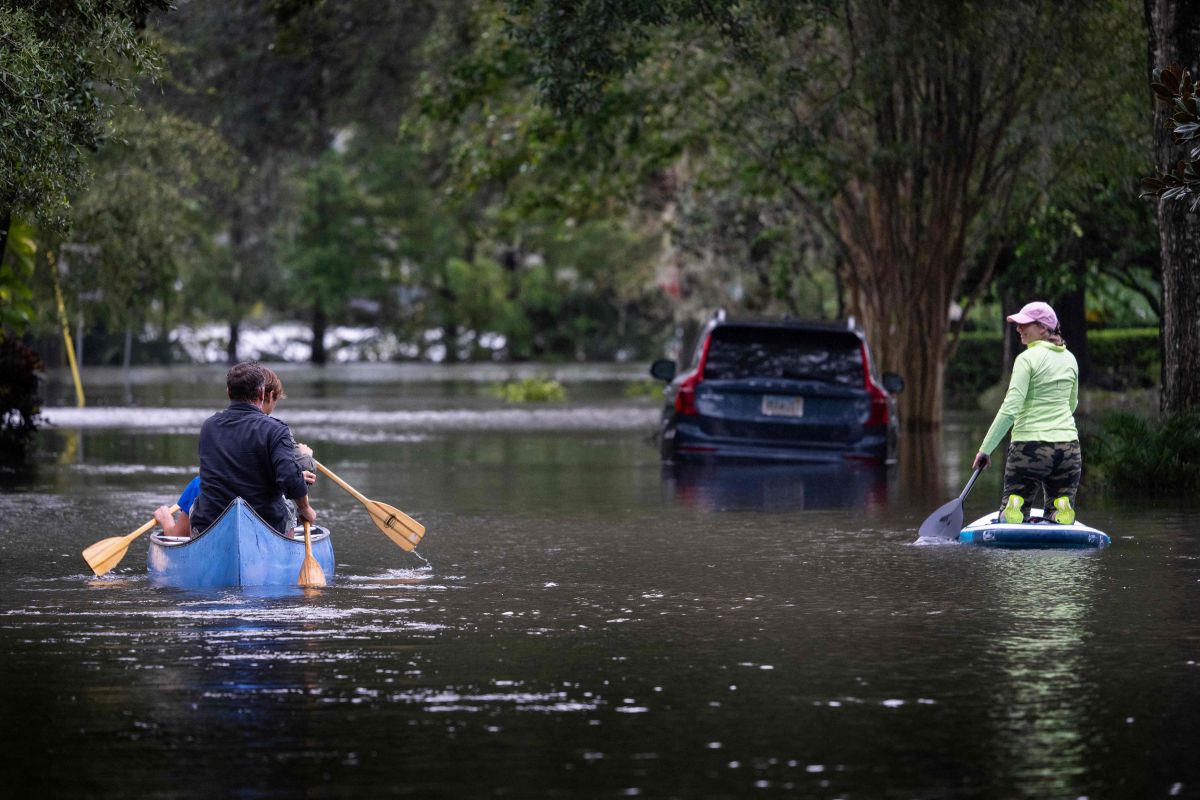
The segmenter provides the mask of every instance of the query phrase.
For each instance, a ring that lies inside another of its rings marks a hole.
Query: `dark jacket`
[[[283,498],[296,499],[307,496],[307,486],[295,458],[295,444],[288,426],[247,402],[232,402],[227,409],[212,416],[202,424],[199,442],[200,475],[202,490],[191,515],[193,528],[201,531],[213,522],[235,497],[241,496],[270,526],[282,532],[287,524],[287,508]]]

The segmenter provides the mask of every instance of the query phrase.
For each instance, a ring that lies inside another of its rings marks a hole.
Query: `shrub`
[[[556,380],[543,378],[528,378],[518,381],[513,381],[502,384],[494,384],[491,388],[491,394],[510,403],[521,403],[562,401],[566,399],[566,392],[563,386]]]
[[[948,404],[954,407],[974,408],[981,393],[1001,380],[1001,373],[1003,353],[1003,340],[998,332],[968,332],[961,335],[956,351],[946,367],[944,379],[945,392]]]
[[[1083,445],[1089,483],[1113,492],[1167,493],[1200,488],[1200,461],[1194,456],[1200,449],[1200,412],[1187,412],[1150,419],[1122,411],[1109,414],[1101,420],[1099,431],[1086,437]]]
[[[1088,348],[1093,373],[1089,382],[1106,389],[1119,390],[1134,388],[1151,388],[1158,385],[1160,377],[1159,333],[1157,328],[1109,329],[1095,330],[1088,333]]]
[[[0,331],[0,460],[15,462],[24,460],[28,444],[37,427],[41,400],[38,394],[38,373],[43,367],[36,353],[19,339],[8,333]]]

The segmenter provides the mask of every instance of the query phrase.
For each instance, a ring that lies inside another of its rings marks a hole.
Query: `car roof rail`
[[[724,322],[727,316],[724,308],[720,307],[715,310],[713,315],[713,319],[719,322]]]
[[[846,324],[848,330],[854,331],[858,330],[858,326],[856,318],[852,315],[847,317]]]

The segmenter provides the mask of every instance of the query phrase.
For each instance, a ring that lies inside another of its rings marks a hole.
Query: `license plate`
[[[799,417],[803,415],[803,398],[795,396],[781,396],[765,395],[762,400],[762,414],[769,416],[782,416]]]

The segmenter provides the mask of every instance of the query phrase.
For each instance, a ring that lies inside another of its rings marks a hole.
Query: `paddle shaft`
[[[123,537],[126,543],[126,548],[134,540],[145,533],[150,530],[158,524],[157,520],[153,518],[146,523],[131,533]],[[176,503],[169,507],[168,512],[172,515],[181,509]]]
[[[314,464],[319,470],[361,503],[369,506],[372,501],[360,493],[314,458]]]
[[[318,461],[314,460],[314,466],[357,500],[366,508],[376,526],[395,543],[403,549],[410,551],[419,543],[425,532],[424,526],[398,509],[370,499],[364,496]]]
[[[982,472],[983,467],[977,467],[968,481],[964,489],[958,499],[964,501],[970,492],[974,484]]]

